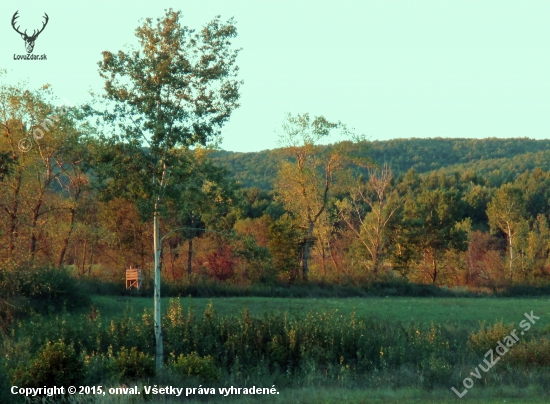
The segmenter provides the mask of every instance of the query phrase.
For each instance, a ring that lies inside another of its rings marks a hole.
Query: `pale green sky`
[[[33,88],[49,82],[57,95],[77,104],[88,99],[88,89],[101,90],[103,85],[96,69],[103,50],[118,51],[127,43],[135,43],[134,31],[141,18],[162,16],[168,7],[184,11],[183,23],[192,28],[199,28],[219,13],[225,19],[236,17],[239,37],[233,42],[243,49],[238,59],[243,81],[241,105],[224,128],[223,149],[237,151],[254,151],[276,147],[276,133],[286,112],[321,114],[332,120],[340,120],[374,140],[415,137],[516,137],[547,138],[550,130],[550,1],[426,0],[334,1],[314,0],[241,1],[221,0],[153,1],[22,1],[3,0],[0,12],[0,68],[8,69],[12,81],[28,78]],[[49,24],[36,41],[34,54],[47,54],[48,61],[13,61],[13,54],[25,54],[23,40],[12,29],[10,20],[17,9],[22,25],[39,26],[43,11],[50,16]]]

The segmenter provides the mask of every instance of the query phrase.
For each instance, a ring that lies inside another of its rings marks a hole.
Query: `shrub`
[[[78,281],[70,275],[66,269],[48,268],[34,268],[30,270],[24,270],[19,273],[19,278],[20,282],[19,289],[21,295],[30,299],[31,304],[35,311],[40,312],[44,312],[49,309],[59,310],[65,307],[69,309],[77,308],[86,306],[90,304],[90,298],[84,291]]]
[[[63,308],[71,309],[87,306],[90,302],[89,294],[84,291],[79,281],[70,276],[66,269],[46,267],[44,268],[14,268],[8,269],[0,268],[0,317],[0,326],[8,327],[14,318],[31,312],[46,313],[50,311],[58,311]]]
[[[509,353],[503,358],[514,367],[521,367],[527,369],[531,369],[539,367],[544,368],[550,366],[550,342],[545,338],[539,339],[541,340],[522,341],[516,346],[511,347]]]
[[[427,389],[432,389],[439,386],[445,385],[450,380],[452,372],[451,366],[449,364],[444,358],[438,358],[433,355],[431,355],[429,359],[422,363],[423,372],[422,377],[422,386]]]
[[[136,347],[132,347],[129,352],[125,347],[122,347],[113,364],[115,372],[117,373],[121,380],[135,380],[143,378],[155,377],[155,366],[154,359],[149,355],[143,352],[138,351]]]
[[[10,392],[10,385],[8,377],[5,366],[5,364],[0,361],[0,402],[8,404],[15,401],[15,397]]]
[[[218,380],[219,376],[219,372],[215,365],[212,356],[200,357],[196,352],[192,352],[186,356],[182,354],[174,361],[173,366],[174,370],[180,375],[185,376],[195,377],[205,382],[214,381]]]
[[[498,323],[495,323],[493,327],[485,328],[484,324],[481,325],[481,329],[476,333],[472,333],[468,342],[468,346],[471,351],[477,354],[484,354],[490,349],[496,348],[498,342],[508,335],[514,328],[513,324],[505,325],[501,322]]]
[[[19,366],[15,372],[13,384],[22,387],[32,387],[34,388],[46,386],[60,386],[79,385],[83,378],[84,374],[82,361],[75,351],[72,345],[67,345],[62,341],[54,343],[48,341],[43,349],[38,352],[36,358],[31,362],[30,366]]]
[[[101,353],[92,352],[91,354],[87,354],[84,350],[83,355],[86,377],[83,384],[88,386],[97,385],[104,383],[113,381],[112,376],[114,376],[111,371],[113,366],[113,358]]]

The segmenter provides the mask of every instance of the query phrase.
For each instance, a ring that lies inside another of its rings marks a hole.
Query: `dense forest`
[[[395,176],[403,175],[412,167],[418,174],[446,168],[448,172],[456,171],[461,172],[470,169],[491,178],[490,182],[496,185],[508,180],[519,173],[539,167],[546,170],[550,169],[550,141],[524,138],[502,139],[493,138],[479,139],[413,138],[409,139],[397,139],[385,141],[372,141],[364,155],[378,165],[387,164],[391,166]],[[281,155],[278,150],[266,150],[254,153],[239,153],[220,150],[212,153],[211,157],[219,165],[227,169],[232,177],[246,188],[255,187],[265,190],[272,190]],[[334,146],[328,145],[320,148],[329,152]]]
[[[160,257],[166,279],[177,283],[209,279],[227,283],[265,283],[315,280],[342,283],[399,279],[420,283],[496,288],[511,282],[545,282],[549,275],[550,229],[548,223],[550,198],[549,141],[528,139],[405,139],[386,141],[345,141],[327,146],[322,144],[339,125],[305,114],[287,117],[281,139],[287,147],[256,153],[233,153],[205,148],[175,149],[170,156],[171,181],[161,213],[160,234],[170,234],[164,243]],[[46,119],[56,108],[46,101],[48,88],[35,92],[12,86],[3,90],[5,116],[14,116],[5,122],[0,160],[1,261],[13,266],[39,264],[69,267],[75,275],[122,282],[125,269],[133,265],[143,268],[149,280],[152,276],[152,231],[150,195],[154,195],[143,168],[151,165],[151,150],[137,145],[107,142],[97,135],[97,129],[80,120],[78,109],[58,116],[59,125],[37,142],[34,150],[23,151],[17,146],[25,135],[20,116],[32,112]],[[26,98],[26,104],[15,104],[13,100]],[[323,126],[321,136],[314,131]]]

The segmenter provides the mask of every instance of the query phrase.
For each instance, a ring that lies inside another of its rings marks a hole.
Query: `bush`
[[[476,333],[472,333],[468,342],[468,346],[471,351],[477,354],[485,354],[490,349],[494,349],[500,341],[510,333],[514,328],[513,324],[505,325],[501,322],[500,322],[493,325],[493,327],[485,328],[484,324],[481,325],[481,329]]]
[[[219,372],[215,365],[212,356],[200,357],[196,352],[192,352],[186,356],[182,354],[174,361],[173,366],[174,370],[179,374],[185,377],[186,376],[195,377],[205,382],[217,381],[219,377]]]
[[[138,351],[136,347],[132,347],[129,352],[125,347],[122,347],[113,364],[115,372],[116,372],[121,380],[135,380],[144,378],[155,377],[155,366],[154,359],[149,355],[143,352]]]
[[[13,384],[22,387],[27,387],[36,388],[46,386],[62,386],[79,385],[82,380],[84,375],[83,368],[83,363],[71,345],[67,345],[62,341],[54,343],[48,341],[45,347],[38,352],[36,358],[31,362],[30,366],[19,366],[15,372]]]
[[[0,329],[6,330],[15,319],[29,313],[35,312],[43,314],[54,311],[59,311],[64,308],[71,309],[83,307],[90,304],[90,299],[79,281],[70,276],[67,270],[49,267],[41,268],[0,268],[0,315]]]
[[[422,386],[428,390],[447,384],[451,378],[452,371],[451,367],[447,361],[443,358],[438,358],[432,355],[429,359],[422,364],[423,371],[422,378]]]
[[[10,385],[8,377],[4,363],[0,362],[0,402],[8,404],[14,402],[16,396],[10,395]]]
[[[550,341],[545,338],[538,340],[534,339],[530,341],[521,341],[518,345],[511,348],[509,353],[503,359],[513,367],[520,367],[525,369],[544,368],[550,366]]]
[[[86,377],[83,384],[88,386],[104,384],[110,382],[115,382],[112,377],[113,375],[111,371],[113,366],[113,358],[101,353],[94,352],[88,355],[85,350],[83,352],[84,364]]]
[[[498,295],[505,297],[513,297],[536,296],[548,296],[550,293],[550,285],[540,285],[518,284],[510,285],[504,288]]]
[[[90,304],[90,299],[88,295],[77,280],[70,275],[66,269],[62,269],[46,267],[47,268],[35,268],[28,270],[22,270],[18,272],[19,284],[19,294],[29,299],[32,307],[35,311],[43,313],[50,309],[59,310],[63,308],[72,309],[86,306]]]

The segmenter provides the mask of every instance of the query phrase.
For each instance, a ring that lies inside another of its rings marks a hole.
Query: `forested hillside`
[[[507,177],[538,167],[550,169],[550,140],[537,140],[525,138],[501,139],[496,138],[476,139],[414,138],[410,139],[397,139],[386,141],[373,141],[364,155],[369,157],[377,164],[389,164],[397,177],[412,168],[419,174],[448,167],[448,172],[461,171],[471,168],[483,174],[492,174],[493,179],[492,184],[499,185],[503,180],[501,176]],[[278,150],[266,150],[256,153],[241,153],[225,151],[218,151],[212,154],[212,158],[217,164],[227,168],[234,179],[241,182],[244,187],[257,187],[264,190],[271,190],[281,156]],[[329,152],[334,146],[323,146],[324,152]],[[499,173],[491,173],[497,169]]]

